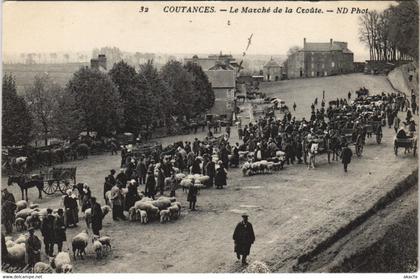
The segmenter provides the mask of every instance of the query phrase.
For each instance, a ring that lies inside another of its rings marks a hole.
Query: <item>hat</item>
[[[110,171],[111,173],[115,173],[116,172],[115,169],[111,169]]]
[[[67,195],[71,195],[72,194],[72,190],[70,189],[69,189],[66,191]]]
[[[59,208],[57,211],[57,213],[63,213],[64,212],[62,208]]]
[[[249,216],[246,212],[241,215],[243,217],[249,217]]]

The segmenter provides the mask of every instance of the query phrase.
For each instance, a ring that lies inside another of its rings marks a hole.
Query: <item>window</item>
[[[325,64],[323,62],[322,64],[322,69],[324,69],[325,68]]]
[[[314,69],[314,63],[311,64],[312,69]]]
[[[335,62],[333,60],[331,63],[332,68],[333,67],[335,67]]]

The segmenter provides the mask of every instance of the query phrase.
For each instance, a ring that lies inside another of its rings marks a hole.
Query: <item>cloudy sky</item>
[[[336,2],[275,2],[259,2],[255,3],[243,2],[174,2],[146,3],[132,2],[3,2],[3,52],[7,53],[34,52],[89,51],[96,47],[115,46],[125,51],[153,52],[158,53],[217,53],[221,51],[234,54],[242,53],[246,46],[249,35],[253,33],[252,44],[249,49],[248,54],[285,54],[291,46],[301,45],[304,37],[310,42],[327,42],[331,38],[338,41],[347,41],[351,50],[355,53],[355,60],[359,61],[368,58],[368,49],[358,41],[358,14],[325,13],[329,9],[336,11],[338,7],[356,8],[374,10],[383,10],[393,3],[385,1],[338,1]],[[290,7],[295,11],[291,14],[232,14],[226,12],[219,12],[219,9],[241,8],[243,6],[281,8]],[[196,6],[199,5],[214,6],[217,13],[205,14],[193,14],[167,13],[163,12],[165,6]],[[299,14],[295,12],[298,7],[323,9],[324,14]],[[140,6],[148,6],[148,13],[139,13]]]

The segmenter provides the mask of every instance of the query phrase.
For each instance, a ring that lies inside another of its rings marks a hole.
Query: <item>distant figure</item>
[[[314,101],[314,105],[317,106],[318,102],[318,98],[316,97]]]
[[[55,237],[54,236],[55,231],[54,228],[55,218],[52,214],[53,210],[50,208],[47,209],[47,214],[46,218],[43,218],[41,227],[41,231],[44,239],[45,251],[46,254],[51,257],[53,256],[53,249]]]
[[[297,106],[295,102],[294,101],[293,108],[294,112],[295,111]]]
[[[325,90],[323,90],[323,92],[322,99],[325,100]]]
[[[236,227],[233,235],[234,245],[234,251],[236,254],[239,261],[241,254],[242,256],[242,264],[247,265],[246,259],[250,252],[251,245],[255,242],[255,237],[253,229],[252,224],[248,222],[248,216],[246,213],[242,215],[243,220],[239,223],[238,223]]]
[[[59,208],[57,212],[58,213],[58,217],[56,218],[54,227],[55,231],[55,244],[57,244],[58,248],[58,252],[62,252],[63,242],[66,241],[66,229],[64,213],[63,209]]]
[[[99,203],[96,202],[96,198],[95,197],[91,197],[91,209],[92,207],[91,216],[91,222],[92,231],[94,235],[100,236],[100,230],[102,230],[102,221],[104,217],[102,209]],[[124,215],[122,215],[121,219],[125,220]]]
[[[348,146],[348,144],[345,144],[345,146],[342,151],[342,162],[344,167],[344,171],[347,172],[348,163],[349,164],[350,164],[352,156],[353,155],[351,150]]]
[[[189,209],[192,211],[196,211],[196,207],[195,209],[196,204],[198,191],[198,187],[195,184],[195,182],[193,178],[192,180],[192,184],[189,189],[188,193],[187,200],[189,203]]]
[[[349,90],[348,94],[348,98],[350,101],[351,97],[351,92]]]

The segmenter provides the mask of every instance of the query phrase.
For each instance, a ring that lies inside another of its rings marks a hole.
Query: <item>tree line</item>
[[[392,61],[403,60],[418,60],[419,9],[417,1],[410,0],[408,1],[399,1],[397,5],[392,5],[382,12],[373,10],[359,17],[359,36],[360,41],[365,43],[369,47],[370,53],[370,60]]]
[[[7,74],[3,76],[3,123],[2,127],[3,137],[3,145],[25,145],[35,138],[43,138],[46,145],[49,138],[76,139],[82,131],[89,132],[95,132],[100,136],[109,136],[124,132],[130,132],[136,135],[143,131],[149,131],[156,127],[165,127],[169,130],[181,123],[186,123],[192,118],[200,116],[213,106],[215,97],[210,82],[200,66],[192,63],[182,64],[176,61],[169,61],[158,71],[151,60],[140,66],[138,71],[124,61],[116,62],[108,73],[86,67],[81,68],[75,72],[63,89],[47,76],[36,76],[32,85],[26,89],[24,97],[17,95],[14,77]]]

